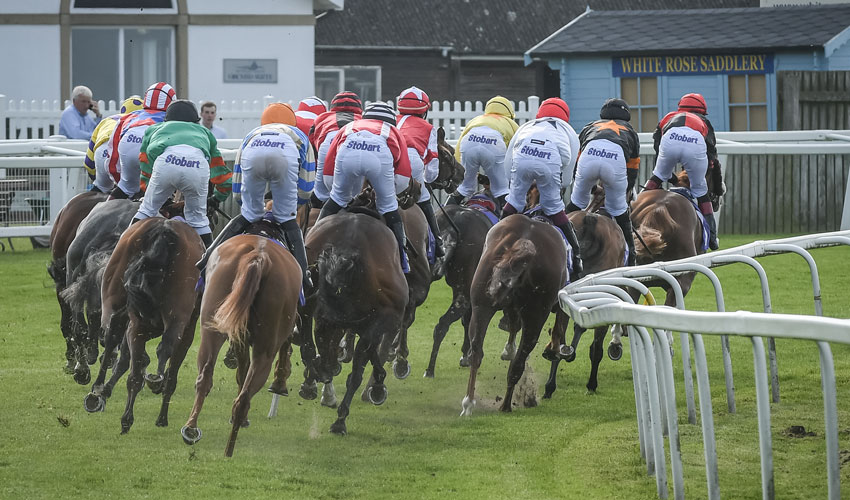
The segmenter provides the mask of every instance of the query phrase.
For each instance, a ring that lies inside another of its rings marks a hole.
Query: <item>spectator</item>
[[[76,86],[72,92],[72,102],[68,107],[63,110],[59,125],[59,134],[63,135],[70,139],[82,139],[86,140],[90,139],[92,133],[102,117],[97,102],[92,100],[92,92],[87,86]],[[89,110],[93,111],[97,118],[93,118],[88,114]]]
[[[214,124],[217,112],[217,107],[215,103],[211,101],[207,101],[202,104],[201,109],[201,118],[203,126],[210,130],[215,138],[218,140],[227,138],[227,132],[222,128]]]

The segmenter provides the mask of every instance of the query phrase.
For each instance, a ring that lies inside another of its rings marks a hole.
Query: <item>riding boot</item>
[[[506,203],[506,198],[507,194],[496,197],[495,196],[495,200],[497,208],[498,213],[497,215],[501,216],[502,210],[504,206]]]
[[[124,191],[117,186],[115,186],[110,193],[107,200],[124,199],[128,199],[129,197]]]
[[[563,210],[549,217],[552,221],[564,234],[572,249],[572,267],[573,277],[580,278],[583,272],[583,262],[581,256],[581,251],[578,239],[573,226],[569,218]],[[575,280],[571,276],[571,281]]]
[[[643,190],[650,191],[648,190],[660,189],[663,181],[655,175],[652,175],[650,179],[646,183]]]
[[[576,211],[580,211],[582,209],[576,205],[571,201],[568,204],[565,209],[565,213],[568,214]]]
[[[206,250],[201,259],[201,260],[196,263],[196,267],[200,270],[204,270],[208,261],[209,257],[215,248],[228,239],[241,233],[250,226],[250,222],[240,214],[235,217],[223,228],[221,232],[211,244],[207,246]]]
[[[614,218],[623,233],[628,249],[628,253],[627,266],[636,266],[636,258],[634,238],[632,232],[632,224],[630,218],[630,213],[627,209],[627,211],[619,215]]]
[[[317,208],[321,209],[323,205],[323,203],[317,196],[314,191],[314,193],[312,193],[310,199],[311,207],[313,208]]]
[[[511,215],[518,213],[517,209],[512,205],[508,202],[505,202],[505,203],[502,209],[502,214],[500,218],[501,219],[503,219]]]
[[[709,240],[708,245],[711,250],[717,250],[719,246],[717,235],[716,219],[715,218],[712,204],[707,194],[698,198],[699,209],[705,218],[709,228]]]
[[[92,185],[91,189],[88,190],[91,192],[93,192],[102,193],[103,191],[95,185]]]
[[[136,217],[135,217],[131,220],[130,225],[131,226],[136,223],[141,221],[143,219],[140,219]]]
[[[463,201],[465,197],[465,196],[456,191],[450,195],[447,200],[446,205],[460,205]]]
[[[435,258],[440,258],[445,255],[444,246],[440,231],[430,199],[422,202],[417,203],[422,210],[424,214],[435,240]]]
[[[201,234],[200,237],[205,246],[205,248],[209,248],[213,243],[212,233],[204,233],[206,234]]]
[[[330,198],[329,198],[324,204],[317,218],[317,222],[322,219],[328,216],[336,214],[343,208]]]
[[[294,219],[278,224],[287,242],[289,248],[302,270],[302,278],[304,291],[312,289],[312,283],[308,269],[308,262],[302,234],[301,230],[296,221]]]
[[[402,220],[398,210],[394,210],[383,214],[384,218],[387,225],[392,231],[397,240],[399,249],[402,269],[405,274],[409,273],[410,270],[407,255],[405,250],[406,242],[406,237]]]

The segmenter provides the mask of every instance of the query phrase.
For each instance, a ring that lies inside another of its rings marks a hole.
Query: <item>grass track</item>
[[[498,359],[505,335],[491,324],[478,386],[480,403],[471,419],[458,418],[468,372],[458,367],[461,327],[455,324],[444,342],[434,380],[421,378],[430,350],[432,327],[448,305],[450,292],[443,282],[435,284],[410,333],[412,376],[403,382],[388,377],[389,400],[379,408],[355,400],[348,422],[349,435],[342,439],[327,432],[336,412],[294,395],[282,400],[277,419],[266,419],[271,394],[263,391],[254,397],[250,427],[241,431],[233,460],[223,458],[231,403],[236,391],[234,374],[219,362],[212,391],[199,421],[205,438],[193,448],[183,444],[179,432],[193,401],[198,338],[183,365],[167,428],[154,427],[160,399],[145,389],[136,402],[136,421],[129,435],[118,435],[126,394],[122,380],[103,414],[88,415],[81,407],[87,390],[62,373],[64,344],[58,329],[58,305],[45,267],[49,253],[24,249],[26,240],[18,240],[17,252],[0,253],[0,486],[0,498],[52,498],[80,494],[98,497],[145,498],[370,498],[655,498],[655,484],[639,457],[628,345],[620,363],[604,359],[599,370],[600,391],[586,396],[589,336],[582,341],[576,362],[562,365],[557,394],[536,408],[501,414],[490,407],[504,392],[507,363]],[[777,497],[782,498],[822,498],[826,496],[823,420],[817,350],[810,342],[778,341],[782,402],[771,406]],[[751,346],[748,339],[732,339],[738,412],[731,416],[726,410],[719,339],[706,337],[719,456],[721,493],[726,498],[758,498],[761,494]],[[813,314],[811,288],[802,258],[791,255],[761,259],[769,274],[774,312]],[[815,250],[814,256],[820,267],[825,315],[850,318],[848,248]],[[706,494],[700,428],[686,423],[677,335],[677,354],[674,363],[687,496],[702,499]],[[738,264],[717,269],[723,283],[727,310],[762,311],[756,272]],[[833,345],[837,376],[841,450],[850,449],[849,348]],[[698,277],[686,301],[691,309],[712,310],[714,295],[705,277]],[[530,358],[541,387],[548,368],[537,347]],[[782,434],[791,425],[803,425],[817,436],[795,439]],[[750,237],[723,236],[724,248],[754,240]],[[850,465],[841,468],[845,496],[850,498]],[[345,382],[337,377],[337,392],[341,398]],[[297,376],[290,380],[291,390],[300,383]]]

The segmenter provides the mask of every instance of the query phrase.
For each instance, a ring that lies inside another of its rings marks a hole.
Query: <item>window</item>
[[[730,131],[768,130],[767,112],[766,81],[765,75],[728,75]]]
[[[166,81],[174,86],[174,29],[169,27],[145,28],[138,27],[126,28],[74,27],[72,31],[72,85],[86,85],[91,89],[95,99],[120,101],[132,94],[142,95],[149,85],[158,81]]]
[[[172,0],[74,0],[74,8],[131,8],[135,9],[144,8],[172,8]]]
[[[621,78],[621,96],[630,106],[632,119],[630,124],[639,132],[653,132],[659,121],[657,84],[657,77],[634,77],[632,78]]]
[[[317,66],[315,70],[315,91],[317,96],[329,101],[339,92],[345,90],[355,92],[359,95],[362,101],[376,101],[380,99],[381,93],[381,66],[353,66],[327,67]]]

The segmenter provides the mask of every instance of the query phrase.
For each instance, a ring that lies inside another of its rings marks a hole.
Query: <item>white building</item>
[[[95,99],[118,101],[129,95],[142,93],[152,82],[167,81],[175,87],[179,98],[227,100],[257,99],[269,94],[279,99],[296,101],[314,93],[314,10],[342,9],[344,0],[29,0],[0,2],[0,66],[3,70],[0,80],[0,93],[11,99],[38,100],[69,99],[73,86],[82,84],[91,88]]]

